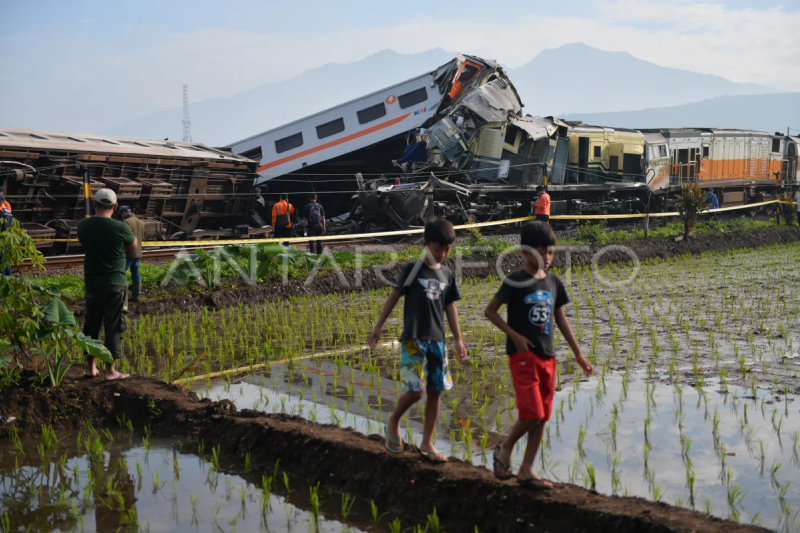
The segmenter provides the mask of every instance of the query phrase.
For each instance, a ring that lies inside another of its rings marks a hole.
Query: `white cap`
[[[111,207],[117,203],[117,197],[114,191],[107,188],[102,189],[98,190],[94,197],[94,201],[99,204],[105,207]]]

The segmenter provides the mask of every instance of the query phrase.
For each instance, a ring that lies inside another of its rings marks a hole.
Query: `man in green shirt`
[[[95,194],[94,201],[95,216],[81,220],[77,226],[78,238],[84,250],[84,274],[86,309],[84,328],[84,334],[95,339],[99,339],[100,329],[104,329],[105,339],[104,343],[111,353],[116,363],[121,356],[121,337],[126,325],[122,315],[127,293],[127,279],[125,265],[125,251],[135,249],[137,241],[128,224],[111,218],[117,206],[117,196],[111,189],[101,189]],[[105,365],[105,380],[123,379],[130,376],[118,372],[114,363]],[[94,357],[88,357],[87,377],[95,377],[99,374]]]

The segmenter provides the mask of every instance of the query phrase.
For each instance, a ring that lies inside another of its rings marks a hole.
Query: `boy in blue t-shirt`
[[[439,415],[441,394],[453,386],[449,370],[445,347],[444,318],[445,314],[454,337],[457,361],[465,361],[467,356],[459,325],[456,301],[461,298],[453,273],[441,263],[447,258],[455,240],[455,232],[451,223],[444,219],[438,219],[426,224],[424,231],[425,259],[412,262],[406,265],[382,309],[380,316],[368,339],[370,347],[374,348],[379,340],[384,323],[401,297],[405,295],[403,327],[401,338],[401,363],[400,376],[404,392],[388,421],[385,430],[385,448],[392,453],[400,453],[404,449],[400,437],[400,422],[406,411],[422,398],[423,392],[427,391],[423,437],[419,448],[423,458],[434,463],[444,463],[448,459],[434,447],[432,438]]]

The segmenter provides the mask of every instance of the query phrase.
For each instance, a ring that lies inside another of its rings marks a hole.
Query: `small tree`
[[[684,228],[683,238],[688,239],[697,224],[700,212],[705,209],[705,202],[704,195],[698,184],[689,182],[682,185],[681,194],[678,203],[680,218]]]

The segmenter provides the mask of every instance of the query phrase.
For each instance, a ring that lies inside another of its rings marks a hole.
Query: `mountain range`
[[[610,52],[575,43],[543,51],[527,63],[517,68],[507,70],[525,105],[524,112],[538,116],[557,116],[605,125],[630,125],[627,127],[720,125],[734,122],[737,128],[763,129],[786,128],[781,113],[786,113],[786,102],[795,102],[790,95],[769,94],[772,90],[761,85],[736,83],[717,76],[664,67],[638,59],[625,52]],[[190,104],[193,140],[220,147],[430,71],[452,59],[455,54],[438,48],[415,54],[401,54],[391,50],[382,50],[359,61],[343,64],[331,63],[305,72],[289,80],[268,84],[225,98],[219,98]],[[177,107],[117,126],[100,133],[149,138],[181,139],[182,108]],[[671,115],[665,110],[691,103],[685,111]],[[670,118],[669,124],[656,123],[663,118]],[[760,99],[752,100],[747,95],[759,95]],[[647,124],[633,124],[640,119]]]
[[[688,104],[647,109],[638,111],[629,111],[598,113],[579,113],[569,114],[559,117],[565,120],[578,120],[588,124],[629,128],[711,127],[722,129],[750,129],[772,133],[776,132],[785,133],[787,126],[800,124],[800,93],[775,93],[755,95],[723,96]]]

